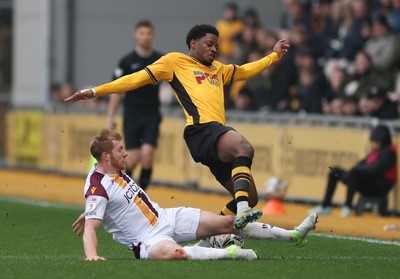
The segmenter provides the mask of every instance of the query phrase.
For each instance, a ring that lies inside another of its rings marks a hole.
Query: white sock
[[[290,242],[294,240],[292,236],[293,230],[287,230],[267,224],[258,222],[253,222],[255,223],[250,223],[243,229],[239,235],[245,238],[254,239],[264,239],[281,241]]]
[[[227,249],[220,249],[203,247],[195,246],[184,246],[186,247],[182,247],[188,256],[188,259],[195,260],[200,260],[219,259],[229,259],[230,257],[228,252]]]
[[[245,210],[249,208],[250,208],[248,202],[246,201],[241,201],[237,203],[237,214],[239,214],[243,212]]]

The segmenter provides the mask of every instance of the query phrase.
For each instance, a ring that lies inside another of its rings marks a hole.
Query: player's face
[[[210,66],[215,59],[216,53],[217,55],[219,45],[218,41],[218,37],[216,35],[207,33],[206,36],[203,37],[197,40],[192,40],[191,45],[191,49],[190,54],[203,64],[207,66]]]
[[[123,171],[125,168],[125,159],[127,156],[128,155],[127,152],[122,143],[122,141],[116,140],[112,140],[113,144],[113,149],[111,153],[110,163],[113,168],[118,171]]]
[[[144,26],[140,27],[135,31],[135,40],[137,44],[139,47],[147,49],[152,47],[153,40],[154,36],[154,32],[152,28]]]

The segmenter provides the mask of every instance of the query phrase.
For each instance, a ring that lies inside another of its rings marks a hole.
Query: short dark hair
[[[90,148],[91,155],[98,161],[100,161],[103,152],[111,152],[113,148],[113,144],[112,140],[122,140],[122,137],[120,133],[119,133],[115,130],[106,129],[102,129],[97,133],[92,142]]]
[[[142,21],[138,21],[135,26],[135,30],[137,30],[142,27],[147,27],[153,29],[154,29],[154,27],[152,23],[150,22],[152,21],[146,20],[140,20]]]
[[[196,25],[191,28],[186,37],[186,43],[189,49],[190,49],[190,44],[191,40],[196,40],[206,36],[207,33],[216,35],[218,38],[219,34],[218,30],[214,26],[206,24],[202,24],[200,25]]]

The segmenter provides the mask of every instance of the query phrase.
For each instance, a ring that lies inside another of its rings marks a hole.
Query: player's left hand
[[[79,236],[83,233],[85,225],[85,213],[82,213],[78,218],[72,225],[73,229],[74,227],[73,232],[75,233]]]
[[[279,57],[280,58],[285,55],[286,55],[287,51],[289,50],[290,46],[285,39],[280,39],[275,45],[273,49],[273,51],[277,53]]]
[[[81,90],[75,93],[71,96],[65,99],[64,102],[74,102],[82,100],[90,99],[95,97],[94,91],[90,89],[83,89],[85,90]]]

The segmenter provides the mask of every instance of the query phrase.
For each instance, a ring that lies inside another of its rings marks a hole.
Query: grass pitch
[[[135,260],[131,251],[111,239],[102,229],[98,231],[99,245],[99,255],[106,257],[109,261],[101,262],[85,262],[81,238],[72,233],[71,224],[84,208],[64,206],[34,201],[30,202],[0,198],[0,278],[106,278],[219,278],[352,278],[398,278],[400,271],[400,242],[378,242],[372,243],[362,239],[329,238],[323,235],[311,234],[306,245],[302,247],[296,247],[286,243],[267,241],[245,241],[245,247],[257,250],[260,260],[251,262],[229,260],[219,261],[153,261]]]

